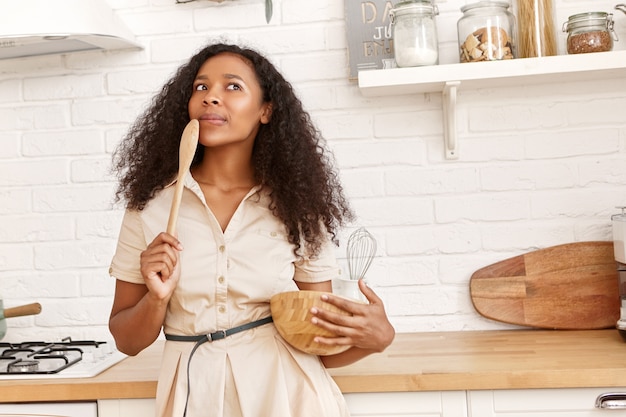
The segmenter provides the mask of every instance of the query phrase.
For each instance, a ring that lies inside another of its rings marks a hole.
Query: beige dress
[[[330,241],[317,259],[298,262],[293,254],[293,246],[287,241],[285,226],[269,212],[267,196],[256,188],[249,192],[237,209],[224,233],[206,203],[199,186],[189,173],[186,178],[178,224],[178,237],[185,249],[181,252],[181,280],[170,301],[164,324],[164,333],[178,335],[198,335],[232,328],[270,315],[269,299],[276,293],[298,289],[294,281],[309,282],[327,281],[337,276],[339,270]],[[272,323],[200,345],[189,364],[189,391],[187,417],[344,417],[349,415],[343,396],[317,356],[305,354],[289,346],[277,332]],[[141,212],[127,211],[124,216],[116,252],[111,265],[110,276],[129,282],[143,284],[139,268],[139,255],[155,237],[166,228],[174,187],[170,186],[158,194]],[[194,343],[166,341],[157,393],[157,417],[182,417],[187,399],[187,381],[188,359]]]

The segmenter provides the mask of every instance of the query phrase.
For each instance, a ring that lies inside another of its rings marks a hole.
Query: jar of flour
[[[413,67],[439,64],[438,43],[435,16],[439,14],[437,7],[429,0],[408,0],[397,3],[390,12],[390,17],[393,30],[393,43],[395,60],[398,67]]]

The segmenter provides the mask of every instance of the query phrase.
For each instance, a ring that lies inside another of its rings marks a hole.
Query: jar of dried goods
[[[569,16],[568,21],[563,24],[563,31],[567,33],[567,50],[568,54],[573,54],[611,51],[613,48],[613,40],[618,41],[617,36],[613,29],[614,23],[612,19],[612,14],[604,12],[589,12]]]
[[[460,51],[460,62],[471,62],[501,60],[515,58],[515,16],[509,11],[510,3],[505,1],[479,1],[479,2],[466,5],[461,8],[463,15],[457,24],[458,36]]]
[[[557,43],[554,0],[516,0],[514,7],[517,18],[518,27],[517,48],[518,58],[540,57],[557,55]]]
[[[390,18],[393,30],[393,38],[394,56],[398,67],[410,67],[432,65],[438,64],[438,41],[435,17],[438,13],[438,8],[429,0],[409,0],[398,3],[390,12]]]

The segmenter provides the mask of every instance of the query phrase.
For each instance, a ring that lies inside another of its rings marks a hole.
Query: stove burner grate
[[[49,343],[45,342],[0,343],[0,375],[23,374],[55,374],[79,362],[83,359],[83,349],[94,347],[96,348],[107,342],[87,341],[72,341],[71,338],[65,338],[60,342]]]

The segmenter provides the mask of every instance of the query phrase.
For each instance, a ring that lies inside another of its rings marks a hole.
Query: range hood
[[[16,0],[5,4],[0,13],[0,59],[7,59],[40,55],[57,54],[93,50],[109,50],[141,47],[135,40],[134,36],[104,0]]]

